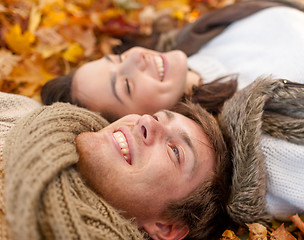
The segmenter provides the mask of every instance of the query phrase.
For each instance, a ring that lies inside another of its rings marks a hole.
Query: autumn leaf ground
[[[101,0],[1,0],[0,5],[0,91],[24,95],[40,101],[40,90],[44,83],[54,77],[67,73],[88,61],[99,58],[106,54],[112,53],[114,47],[120,45],[124,36],[130,36],[134,39],[148,39],[152,32],[152,25],[157,17],[167,13],[172,20],[173,25],[160,27],[166,31],[171,28],[177,28],[193,21],[198,17],[215,8],[220,8],[237,0],[177,0],[173,1],[165,0]],[[266,228],[257,224],[252,224],[235,232],[228,230],[223,233],[222,239],[248,239],[252,240],[265,239],[303,239],[304,224],[300,217],[296,215],[291,217],[292,223],[273,222],[272,228]]]

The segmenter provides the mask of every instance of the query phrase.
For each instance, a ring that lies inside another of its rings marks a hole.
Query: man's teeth
[[[122,132],[118,131],[116,132],[114,132],[113,135],[115,139],[119,145],[121,149],[121,151],[125,159],[128,160],[129,148],[125,137]]]
[[[155,61],[157,66],[157,70],[158,70],[160,76],[160,80],[162,81],[164,76],[164,63],[162,57],[158,56],[154,56]]]

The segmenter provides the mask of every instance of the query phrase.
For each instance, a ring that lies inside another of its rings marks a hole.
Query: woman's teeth
[[[154,57],[156,64],[157,68],[160,78],[161,82],[163,80],[164,74],[164,64],[163,60],[161,56],[154,56]]]
[[[129,157],[129,148],[125,137],[122,132],[118,131],[116,132],[114,132],[113,135],[114,137],[121,149],[121,151],[124,157],[129,164],[130,164]]]

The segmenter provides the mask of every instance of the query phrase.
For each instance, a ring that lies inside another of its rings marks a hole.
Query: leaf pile
[[[304,240],[304,215],[300,216],[297,214],[293,216],[288,216],[291,222],[285,223],[273,221],[272,228],[267,230],[266,227],[258,223],[246,224],[248,229],[241,228],[240,227],[236,235],[233,230],[225,230],[220,240]]]
[[[0,5],[0,91],[21,94],[40,100],[39,94],[41,86],[51,78],[67,73],[88,61],[99,58],[112,52],[112,48],[120,44],[119,38],[123,36],[149,36],[152,32],[152,25],[156,18],[165,12],[175,19],[178,27],[195,20],[199,16],[211,9],[232,3],[236,0],[177,0],[173,1],[165,0],[37,0],[1,0]]]

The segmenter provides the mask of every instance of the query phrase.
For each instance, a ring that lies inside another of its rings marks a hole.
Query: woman
[[[228,7],[214,11],[182,29],[173,38],[167,39],[162,35],[156,49],[163,50],[180,49],[188,55],[188,60],[181,51],[168,52],[163,54],[140,48],[132,49],[122,54],[122,57],[116,56],[105,57],[104,59],[88,63],[80,68],[73,74],[47,83],[42,90],[42,99],[45,104],[50,104],[56,101],[65,101],[80,105],[101,113],[111,120],[129,113],[151,113],[163,108],[171,108],[178,100],[187,98],[194,102],[198,102],[212,113],[217,113],[225,100],[231,97],[236,89],[236,75],[229,75],[230,81],[222,82],[213,80],[234,73],[238,73],[239,89],[243,88],[260,76],[269,74],[299,82],[303,82],[304,64],[301,60],[304,53],[304,31],[302,27],[304,23],[304,16],[303,12],[274,1],[250,1],[246,2],[239,2]],[[156,82],[146,81],[149,76],[136,75],[141,69],[147,67],[154,68],[154,76],[150,75],[164,88],[156,87]],[[130,94],[131,105],[121,101],[121,106],[116,106],[120,100],[117,91],[126,96]],[[139,89],[141,94],[132,96],[132,91]],[[174,43],[168,49],[168,40]],[[119,81],[114,78],[114,74],[119,75]],[[141,84],[141,88],[133,87],[137,84]],[[111,97],[114,99],[109,98],[110,91],[114,92]],[[115,91],[117,84],[121,89]],[[153,60],[146,60],[145,55]],[[103,88],[102,84],[108,84]],[[144,64],[140,63],[140,58]],[[99,81],[98,86],[95,81]],[[101,80],[101,76],[105,81]]]
[[[69,102],[89,109],[100,113],[111,121],[131,113],[143,114],[148,113],[152,114],[161,109],[171,109],[182,97],[189,98],[194,102],[201,102],[210,111],[214,113],[218,112],[219,106],[228,98],[232,96],[236,89],[237,84],[235,75],[228,76],[229,81],[225,82],[217,81],[211,84],[202,85],[202,79],[198,74],[187,67],[187,56],[181,51],[172,51],[165,53],[161,53],[151,50],[139,47],[134,47],[120,55],[107,55],[100,59],[85,64],[69,75],[60,77],[49,82],[42,88],[41,94],[43,102],[47,105],[57,101]]]

